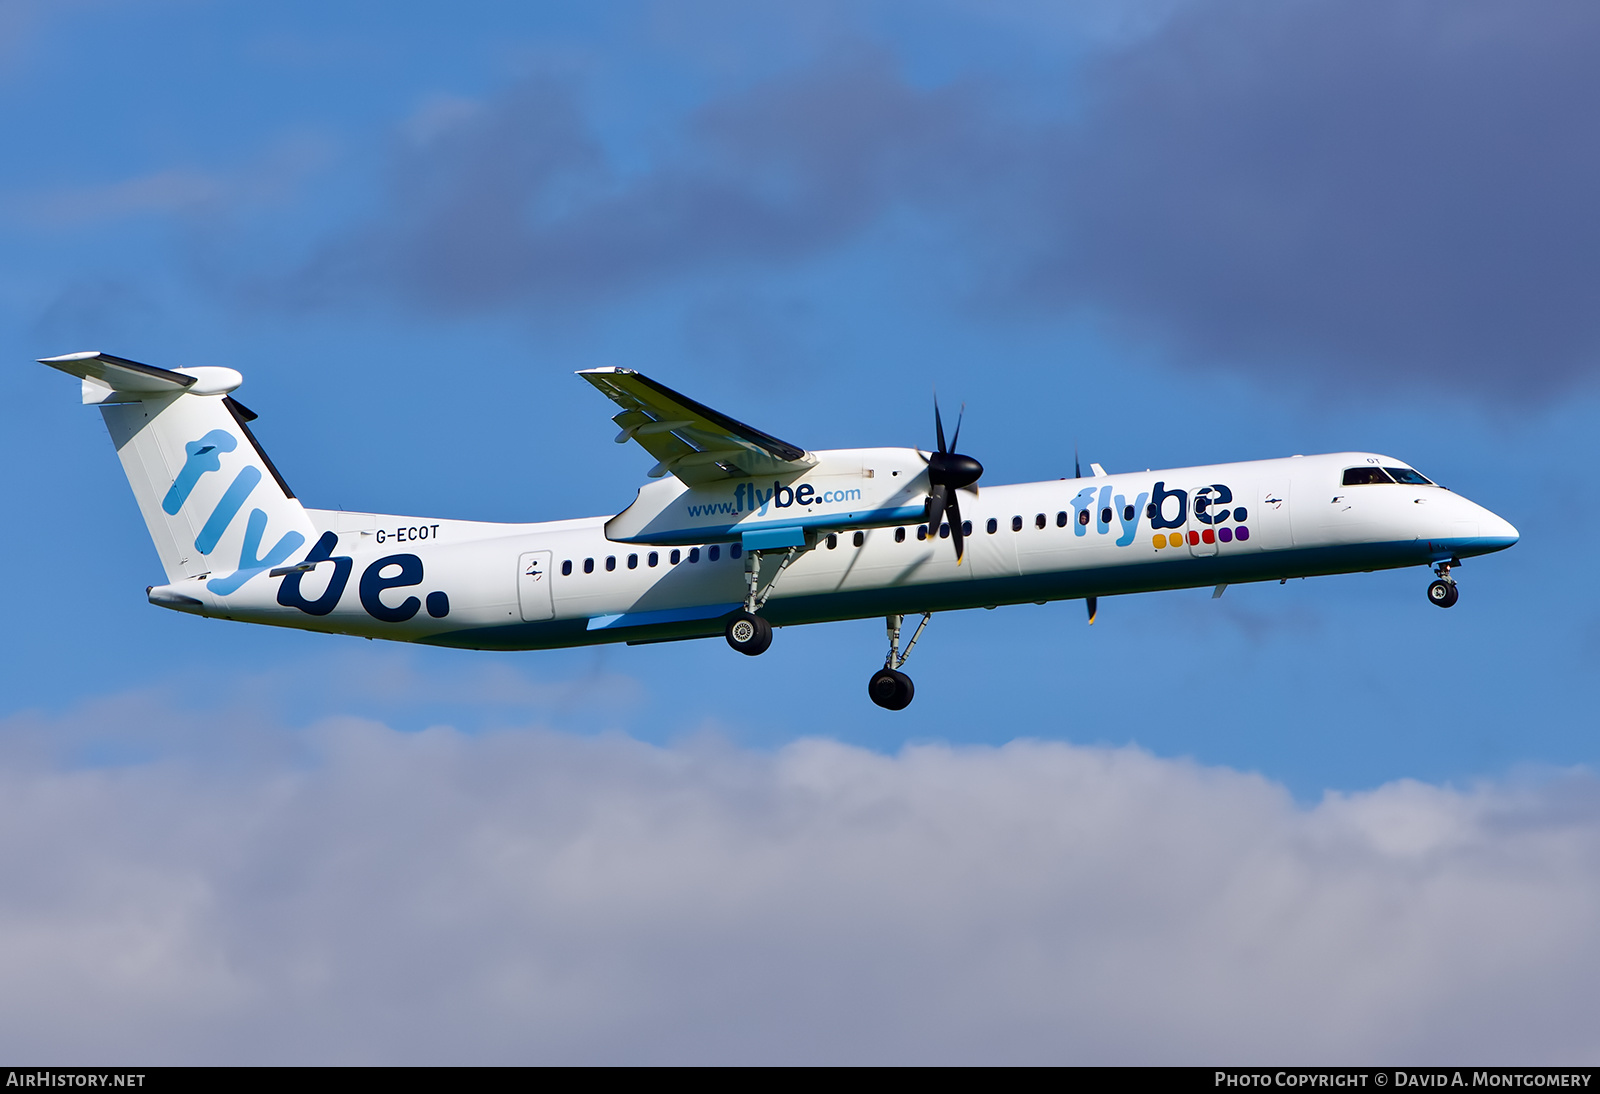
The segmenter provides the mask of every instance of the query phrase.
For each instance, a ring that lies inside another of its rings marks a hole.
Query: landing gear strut
[[[1428,597],[1431,603],[1443,608],[1448,608],[1454,605],[1459,598],[1459,591],[1455,581],[1450,575],[1451,561],[1437,563],[1434,570],[1438,578],[1428,586]]]
[[[904,617],[900,615],[886,616],[886,627],[890,645],[884,668],[875,673],[869,681],[869,696],[876,705],[889,710],[901,710],[910,704],[914,695],[914,687],[910,678],[899,670],[909,657],[922,631],[931,617],[931,613],[924,613],[902,654],[898,646]]]
[[[764,590],[760,588],[759,580],[762,552],[753,550],[745,552],[745,568],[747,580],[747,593],[743,609],[728,616],[725,628],[725,638],[732,649],[749,656],[756,656],[768,650],[772,640],[771,624],[757,614],[771,595],[779,579],[790,564],[802,551],[802,547],[791,547]]]

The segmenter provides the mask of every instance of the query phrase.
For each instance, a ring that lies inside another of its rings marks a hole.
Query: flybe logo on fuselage
[[[1231,489],[1226,484],[1213,484],[1196,490],[1191,500],[1183,490],[1166,491],[1164,482],[1157,482],[1154,487],[1154,494],[1148,510],[1155,535],[1152,541],[1154,548],[1189,546],[1237,541],[1243,542],[1249,540],[1248,511],[1245,506],[1231,507],[1234,499]],[[1203,527],[1163,534],[1160,529],[1183,529],[1191,519]],[[1166,516],[1169,508],[1175,511],[1171,517]]]
[[[1087,536],[1092,525],[1097,534],[1105,535],[1117,530],[1116,546],[1131,546],[1137,538],[1141,521],[1147,519],[1153,532],[1152,545],[1157,549],[1186,544],[1244,541],[1249,539],[1248,512],[1244,506],[1233,507],[1234,495],[1226,484],[1212,484],[1193,491],[1167,488],[1164,480],[1156,482],[1150,492],[1142,491],[1132,497],[1116,492],[1115,485],[1089,486],[1080,489],[1072,501],[1074,535]],[[1189,529],[1191,519],[1203,527]],[[1168,534],[1165,529],[1180,529]]]
[[[740,483],[736,486],[732,501],[714,502],[686,505],[689,517],[738,516],[748,512],[766,516],[770,509],[786,509],[796,505],[806,507],[836,504],[860,500],[863,492],[860,488],[818,490],[813,484],[801,482],[792,487],[784,486],[780,481],[774,481],[771,488],[764,490],[752,483]]]

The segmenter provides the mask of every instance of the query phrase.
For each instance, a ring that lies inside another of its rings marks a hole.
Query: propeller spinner
[[[928,456],[928,472],[930,487],[926,508],[926,517],[930,536],[934,534],[943,518],[948,520],[959,566],[964,553],[964,538],[961,515],[956,491],[973,487],[984,472],[982,466],[975,458],[954,451],[964,415],[964,404],[959,414],[956,429],[947,447],[937,400],[935,396],[935,414],[938,449]]]

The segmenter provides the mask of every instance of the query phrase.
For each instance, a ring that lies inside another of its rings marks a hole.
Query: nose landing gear
[[[1427,594],[1430,602],[1442,608],[1452,607],[1459,600],[1459,590],[1454,579],[1450,576],[1451,562],[1439,562],[1434,568],[1435,572],[1439,577],[1428,586]]]
[[[910,678],[899,670],[909,657],[921,633],[931,617],[931,612],[925,612],[902,653],[898,647],[904,617],[900,615],[886,616],[886,627],[890,645],[884,667],[876,672],[869,681],[869,696],[876,705],[889,710],[901,710],[910,704],[914,695],[914,687]]]

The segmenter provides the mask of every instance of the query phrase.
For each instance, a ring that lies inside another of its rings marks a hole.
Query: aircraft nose
[[[1472,554],[1485,554],[1506,549],[1518,542],[1520,537],[1518,530],[1508,521],[1482,506],[1472,504],[1473,516],[1476,520],[1476,534],[1472,536],[1470,550]]]
[[[1518,542],[1520,538],[1518,530],[1508,521],[1485,509],[1484,518],[1480,522],[1480,537],[1494,542],[1498,548],[1508,547]]]

